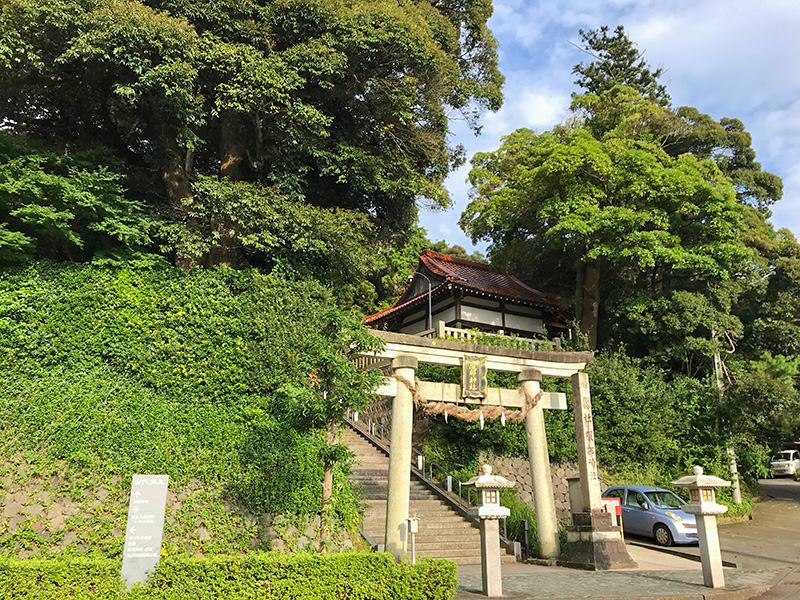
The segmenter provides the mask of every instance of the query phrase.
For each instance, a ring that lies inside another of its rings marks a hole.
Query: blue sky
[[[773,225],[788,228],[800,236],[800,0],[673,0],[667,3],[651,0],[496,0],[490,26],[499,42],[500,68],[506,77],[504,107],[498,112],[485,115],[482,135],[476,138],[461,122],[452,122],[453,143],[463,143],[470,157],[476,152],[497,149],[501,137],[522,126],[543,132],[567,117],[571,93],[578,90],[571,73],[572,65],[590,58],[572,45],[580,42],[578,31],[622,24],[650,64],[668,69],[661,81],[666,84],[674,106],[691,105],[715,118],[732,117],[740,119],[753,137],[753,146],[764,169],[780,176],[784,183],[784,198],[773,207]],[[468,201],[467,165],[448,177],[447,186],[456,205],[445,213],[422,208],[419,215],[430,239],[485,250],[485,242],[474,247],[456,224]]]

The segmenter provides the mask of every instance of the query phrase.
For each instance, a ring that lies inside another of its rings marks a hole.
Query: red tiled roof
[[[493,273],[487,264],[469,260],[457,258],[426,249],[422,252],[417,272],[423,264],[433,275],[445,280],[434,286],[430,292],[433,298],[450,283],[476,292],[498,296],[537,306],[558,308],[559,297],[551,294],[546,294],[528,286],[512,275]],[[406,295],[411,290],[407,290],[394,306],[364,318],[364,323],[369,324],[380,321],[391,314],[407,309],[426,300],[427,292],[407,299]]]
[[[546,294],[528,286],[512,275],[495,273],[491,271],[489,265],[469,260],[457,258],[425,249],[420,257],[420,261],[434,273],[443,276],[449,281],[474,290],[515,299],[525,302],[544,305],[556,305],[559,299],[554,295]]]
[[[363,319],[364,324],[370,324],[374,322],[379,321],[384,317],[399,311],[412,307],[417,304],[423,305],[427,306],[427,293],[414,297],[404,302],[402,298],[393,306],[368,316]],[[432,288],[430,297],[434,298],[438,292],[446,287],[446,282]]]

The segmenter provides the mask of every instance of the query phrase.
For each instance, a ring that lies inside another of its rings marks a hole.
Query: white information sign
[[[132,480],[121,575],[122,579],[129,587],[138,582],[145,583],[157,565],[160,557],[168,480],[168,475],[133,475]]]

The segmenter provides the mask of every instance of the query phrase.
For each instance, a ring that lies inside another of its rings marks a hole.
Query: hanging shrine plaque
[[[482,399],[486,398],[488,388],[486,358],[485,356],[464,356],[462,360],[462,397],[466,399]]]

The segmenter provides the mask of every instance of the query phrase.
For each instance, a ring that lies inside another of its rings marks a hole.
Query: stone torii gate
[[[618,530],[611,525],[610,515],[602,511],[596,457],[588,376],[581,371],[593,356],[591,352],[547,352],[515,349],[372,330],[371,334],[385,341],[384,351],[362,355],[361,363],[367,368],[391,368],[392,374],[376,392],[380,396],[393,397],[390,445],[388,493],[386,515],[385,549],[398,560],[406,555],[414,394],[430,402],[477,405],[486,410],[508,409],[510,413],[527,408],[525,423],[540,555],[545,558],[557,559],[561,555],[563,565],[594,569],[605,569],[631,566],[632,561],[628,555]],[[566,394],[542,392],[539,386],[543,375],[571,379],[576,436],[578,449],[581,507],[572,507],[573,525],[569,530],[567,547],[563,553],[559,547],[558,530],[543,409],[567,409]],[[487,370],[516,373],[520,387],[516,390],[488,387],[485,398],[463,399],[461,385],[414,380],[419,362],[449,366],[463,366],[465,359],[484,357]],[[538,402],[530,403],[530,399],[539,396]]]

